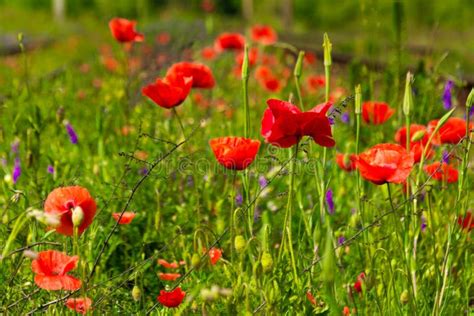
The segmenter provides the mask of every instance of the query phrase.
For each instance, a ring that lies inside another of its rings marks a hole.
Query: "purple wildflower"
[[[344,236],[340,236],[338,239],[338,245],[340,246],[344,244],[345,240],[346,240]]]
[[[76,133],[71,124],[67,121],[65,123],[66,130],[69,136],[70,140],[72,144],[77,144],[78,142],[78,138]]]
[[[452,80],[448,80],[445,85],[442,100],[443,98],[443,105],[446,110],[448,110],[452,108],[452,90],[454,86],[454,82]]]
[[[266,179],[263,175],[261,175],[258,180],[259,185],[261,189],[265,188],[266,187],[268,183]]]
[[[443,150],[442,157],[442,161],[447,164],[449,164],[450,156],[449,152],[445,150],[444,152]]]
[[[48,173],[50,174],[54,174],[55,170],[53,166],[52,165],[48,165],[47,170]]]
[[[334,208],[333,193],[331,189],[328,189],[326,193],[326,203],[328,207],[328,213],[332,215],[333,213],[334,215]]]
[[[149,171],[146,167],[144,167],[139,170],[139,171],[141,175],[147,175]]]
[[[348,111],[347,111],[343,113],[342,114],[340,118],[341,120],[344,124],[348,124],[350,120],[350,115]]]
[[[330,125],[334,125],[335,124],[335,120],[334,117],[329,116],[326,118],[328,118]]]
[[[241,206],[243,202],[243,198],[242,194],[238,193],[235,198],[235,202],[237,206]]]
[[[13,183],[16,184],[21,174],[21,165],[20,160],[19,158],[15,158],[14,168],[12,173]]]
[[[421,231],[423,232],[425,231],[427,226],[427,222],[425,217],[423,214],[421,217]]]

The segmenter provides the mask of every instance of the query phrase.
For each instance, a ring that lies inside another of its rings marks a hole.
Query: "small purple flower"
[[[328,213],[332,215],[333,213],[334,215],[334,208],[333,193],[331,189],[328,189],[326,193],[326,203],[328,207]]]
[[[338,245],[340,246],[344,244],[345,240],[346,240],[344,236],[340,236],[338,239]]]
[[[53,166],[52,165],[48,165],[47,170],[48,173],[50,174],[54,174],[55,171]]]
[[[20,160],[19,158],[15,158],[14,168],[12,173],[13,183],[16,184],[21,174],[21,165]]]
[[[443,98],[443,105],[446,110],[448,110],[452,108],[452,90],[454,86],[454,82],[452,80],[448,80],[445,85],[442,100]]]
[[[149,170],[145,167],[144,167],[139,170],[139,171],[142,176],[143,174],[143,176],[148,174]]]
[[[241,206],[243,202],[243,198],[242,194],[238,193],[235,198],[235,202],[237,206]]]
[[[65,123],[66,130],[69,136],[70,140],[72,144],[77,144],[78,142],[78,138],[76,133],[71,124],[67,121]]]
[[[334,117],[329,116],[326,118],[328,118],[330,125],[334,125],[335,124],[335,120]]]
[[[450,156],[449,152],[445,150],[444,152],[443,150],[442,157],[442,161],[447,164],[449,164]]]
[[[421,217],[421,231],[424,232],[425,232],[427,226],[427,222],[425,217],[423,214]]]
[[[266,179],[263,175],[261,175],[258,180],[259,185],[261,189],[265,188],[266,187],[268,183]]]
[[[350,121],[350,115],[348,111],[347,111],[343,113],[342,114],[340,118],[341,120],[344,124],[348,124]]]
[[[11,145],[11,149],[12,153],[17,154],[18,154],[19,150],[20,139],[19,141],[19,139],[15,139],[12,143]]]

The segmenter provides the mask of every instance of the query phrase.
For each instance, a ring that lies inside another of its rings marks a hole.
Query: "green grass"
[[[213,90],[200,91],[210,104],[206,109],[192,101],[196,91],[177,109],[188,136],[185,143],[176,117],[141,95],[140,89],[154,78],[165,74],[167,65],[183,58],[182,50],[189,38],[199,37],[192,45],[194,58],[201,60],[199,49],[212,44],[213,34],[202,34],[194,24],[173,19],[156,22],[152,16],[138,22],[138,30],[146,29],[146,43],[136,45],[131,55],[141,60],[141,66],[126,79],[123,71],[109,72],[102,63],[99,48],[105,44],[120,63],[124,54],[109,34],[107,23],[86,14],[61,25],[46,23],[48,14],[12,8],[0,11],[0,22],[9,15],[15,17],[5,30],[35,35],[48,34],[56,40],[52,46],[26,53],[26,70],[22,55],[0,58],[0,157],[6,160],[0,169],[0,211],[0,250],[6,254],[0,262],[0,309],[13,314],[25,314],[40,308],[51,314],[68,312],[61,298],[69,293],[40,290],[34,283],[30,260],[21,249],[30,245],[35,252],[53,248],[74,255],[73,239],[48,231],[45,226],[29,217],[21,229],[16,229],[32,209],[42,210],[45,197],[56,187],[76,184],[87,188],[97,202],[98,212],[92,224],[79,239],[77,252],[82,262],[72,274],[81,279],[91,274],[95,261],[100,256],[95,272],[84,290],[94,303],[94,314],[144,314],[153,308],[153,314],[172,314],[245,315],[258,310],[265,314],[341,314],[345,305],[362,315],[459,315],[472,312],[472,233],[460,230],[456,217],[472,209],[472,167],[468,165],[464,185],[436,182],[421,172],[419,185],[415,187],[418,165],[414,167],[410,177],[414,190],[421,194],[416,204],[404,194],[401,185],[378,186],[361,179],[359,196],[358,172],[346,173],[335,164],[335,152],[352,153],[358,144],[360,152],[381,142],[394,143],[394,132],[406,122],[400,112],[403,98],[404,74],[400,74],[400,86],[396,91],[393,47],[389,40],[374,35],[371,41],[383,48],[389,64],[386,71],[378,72],[354,65],[348,68],[332,65],[332,89],[339,86],[345,89],[345,96],[354,95],[354,84],[362,84],[362,100],[377,99],[389,102],[398,112],[382,126],[361,125],[360,140],[356,140],[356,121],[353,102],[349,102],[350,124],[343,124],[337,119],[334,128],[336,148],[327,150],[324,165],[322,148],[305,138],[300,144],[298,158],[290,169],[289,151],[264,144],[260,133],[261,119],[268,99],[273,97],[297,103],[296,87],[291,75],[280,93],[267,92],[256,80],[252,66],[249,79],[250,138],[262,140],[262,148],[248,172],[250,199],[240,206],[234,204],[234,195],[243,193],[243,177],[235,177],[217,164],[208,143],[214,137],[244,134],[245,119],[240,78],[233,74],[234,54],[226,53],[207,63],[213,71],[217,84]],[[414,104],[410,115],[411,123],[425,124],[444,115],[441,99],[444,81],[439,78],[445,74],[458,75],[466,69],[446,65],[446,70],[414,71]],[[161,281],[156,273],[166,271],[155,262],[159,258],[187,262],[179,271],[187,276],[178,283],[188,295],[179,309],[171,311],[154,303],[161,289],[174,287],[177,283]],[[289,189],[290,170],[295,170],[290,226],[295,256],[296,280],[286,245],[279,260],[279,250]],[[471,159],[463,151],[468,148],[466,140],[458,145],[446,145],[436,148],[433,161],[440,161],[443,150],[454,152],[453,164],[459,170]],[[275,55],[278,64],[271,69],[281,74],[286,67],[291,74],[296,61],[277,47],[267,47],[264,52]],[[236,213],[236,234],[244,238],[246,246],[231,259],[230,215]],[[114,227],[113,213],[127,207],[138,214],[130,225]],[[20,142],[19,155],[23,172],[15,185],[11,179],[15,156],[10,147],[17,138]],[[202,289],[209,289],[214,285],[232,290],[232,295],[206,300],[201,294]],[[302,95],[306,110],[325,100],[323,89]],[[211,265],[201,249],[214,246],[224,249],[223,258],[215,265]],[[335,214],[329,216],[321,194],[321,186],[334,192]],[[240,25],[237,20],[216,17],[213,32],[217,33]],[[310,74],[325,74],[321,59],[315,65],[303,67],[302,86]],[[168,47],[157,47],[153,40],[161,29],[171,32],[171,41]],[[71,144],[62,121],[68,119],[78,134],[79,144]],[[297,26],[320,46],[324,34]],[[353,286],[362,271],[366,275],[362,294],[356,293]],[[367,50],[355,41],[349,42],[347,50],[365,54]],[[437,60],[435,55],[422,59],[412,56],[403,59],[403,63]],[[168,63],[163,67],[157,66],[156,57],[160,52],[168,55]],[[450,56],[454,64],[465,65],[468,61],[464,54]],[[248,212],[260,215],[249,232],[247,218]],[[150,45],[156,49],[151,57],[143,54],[143,45]],[[135,284],[143,294],[136,302],[131,295]],[[307,290],[315,296],[317,304],[313,306],[306,297]],[[262,190],[258,183],[261,176],[267,178],[268,186]],[[55,167],[55,175],[47,173],[48,164]],[[426,220],[427,230],[421,231],[422,217]],[[462,103],[454,116],[462,117]],[[339,51],[338,41],[333,41],[333,51]],[[337,239],[344,236],[346,241],[340,246]],[[145,176],[143,169],[156,166]],[[189,19],[203,16],[190,12]],[[101,250],[110,233],[108,246]],[[458,83],[455,92],[461,91],[462,85]],[[346,28],[338,30],[345,37]]]

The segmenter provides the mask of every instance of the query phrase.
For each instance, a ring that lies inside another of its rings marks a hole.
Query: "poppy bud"
[[[271,270],[273,266],[273,260],[271,254],[267,252],[264,252],[261,259],[261,264],[264,272],[267,272]]]
[[[79,227],[82,223],[84,219],[84,213],[83,209],[79,206],[77,206],[73,209],[72,214],[72,222],[74,226],[75,227]]]
[[[470,109],[474,104],[474,87],[470,92],[466,101],[466,108]]]
[[[361,106],[362,102],[361,93],[361,86],[359,85],[357,85],[355,89],[355,114],[361,114]]]
[[[196,253],[194,253],[191,259],[191,263],[193,267],[198,267],[200,263],[201,259],[199,255]]]
[[[400,300],[401,304],[406,305],[409,301],[409,294],[407,290],[405,290],[401,293],[400,297]]]
[[[241,235],[239,235],[235,237],[234,245],[237,252],[241,252],[246,246],[246,242],[243,236]]]
[[[132,297],[135,301],[139,301],[141,297],[141,292],[140,288],[136,285],[135,285],[132,290]]]
[[[411,142],[417,142],[421,140],[425,136],[426,132],[425,130],[420,130],[416,132],[415,132],[411,138]]]

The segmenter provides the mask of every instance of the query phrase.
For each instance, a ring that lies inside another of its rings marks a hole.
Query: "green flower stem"
[[[184,125],[183,125],[179,115],[176,109],[175,108],[174,106],[172,109],[172,110],[175,117],[176,117],[180,127],[182,134],[184,138],[185,139],[186,139],[186,135],[184,127]]]
[[[285,239],[288,244],[288,251],[290,255],[291,264],[293,270],[295,283],[298,283],[298,276],[293,249],[291,229],[291,223],[293,203],[294,193],[296,165],[297,156],[299,147],[299,143],[294,146],[294,152],[292,156],[290,150],[290,160],[291,158],[290,167],[290,176],[288,194],[288,200],[285,215],[283,231],[282,238],[280,245],[279,257],[278,261],[281,261],[282,254],[285,250]]]
[[[231,234],[230,240],[231,238],[230,245],[230,254],[231,262],[233,262],[234,252],[233,247],[234,247],[233,243],[234,243],[235,236],[234,219],[235,204],[236,190],[236,184],[235,186],[236,180],[237,172],[233,170],[232,180],[232,184],[231,189],[232,193],[231,197],[230,228],[230,236]]]

